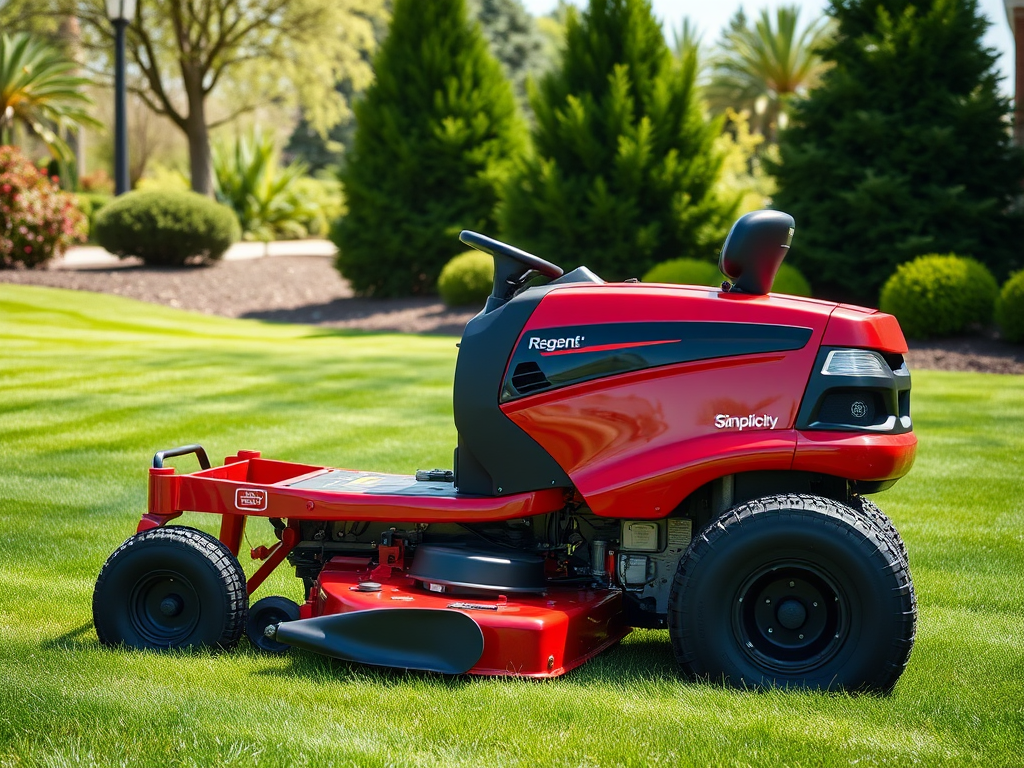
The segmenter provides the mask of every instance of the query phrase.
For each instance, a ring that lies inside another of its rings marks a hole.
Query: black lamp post
[[[127,105],[125,64],[125,31],[135,14],[136,0],[106,0],[107,15],[115,28],[115,193],[119,195],[129,191],[127,123]]]

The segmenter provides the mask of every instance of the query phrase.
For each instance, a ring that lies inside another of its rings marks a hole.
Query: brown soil
[[[436,297],[396,299],[367,299],[354,297],[349,284],[336,272],[330,259],[318,256],[278,256],[267,258],[221,262],[207,267],[175,269],[146,268],[132,259],[113,266],[69,268],[58,263],[45,270],[0,270],[0,282],[37,285],[110,293],[207,314],[366,330],[459,335],[476,310],[448,310]],[[992,336],[973,336],[928,342],[912,342],[907,359],[910,368],[1024,374],[1024,347],[1003,342]]]

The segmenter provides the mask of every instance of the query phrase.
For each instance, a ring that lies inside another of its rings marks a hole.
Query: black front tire
[[[915,636],[916,608],[909,570],[895,543],[876,525],[864,525],[862,513],[829,499],[807,495],[767,496],[735,507],[710,524],[692,543],[680,562],[670,595],[669,628],[676,659],[690,677],[723,681],[737,687],[793,687],[832,690],[890,692],[907,664]]]
[[[105,645],[149,649],[208,647],[229,648],[237,643],[245,625],[248,602],[245,577],[238,560],[225,545],[209,534],[186,527],[161,527],[134,535],[109,557],[99,574],[93,595],[93,618],[99,640]]]

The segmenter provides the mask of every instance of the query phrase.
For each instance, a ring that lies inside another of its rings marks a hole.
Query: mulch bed
[[[182,309],[223,316],[366,330],[459,335],[476,310],[451,310],[434,297],[395,299],[367,299],[355,297],[349,285],[333,267],[332,259],[316,256],[277,256],[267,258],[221,262],[207,267],[176,269],[146,268],[133,259],[113,266],[68,268],[59,262],[44,270],[0,270],[0,282],[37,285],[109,293]],[[907,365],[919,369],[1024,374],[1024,348],[989,335],[964,337],[928,342],[912,342]]]

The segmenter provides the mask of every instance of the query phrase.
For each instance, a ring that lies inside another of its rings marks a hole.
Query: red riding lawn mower
[[[463,232],[460,239],[495,258],[494,291],[462,336],[454,383],[454,417],[459,436],[452,470],[429,470],[406,476],[275,461],[245,450],[213,468],[198,444],[157,453],[149,472],[149,508],[134,534],[105,562],[95,587],[93,612],[101,643],[153,649],[235,645],[242,633],[268,652],[297,648],[359,663],[453,674],[558,677],[620,641],[634,627],[666,629],[683,673],[732,685],[890,691],[906,665],[915,637],[916,603],[904,544],[886,516],[868,498],[909,472],[915,453],[905,341],[895,318],[872,309],[768,293],[794,233],[793,218],[779,211],[758,211],[734,223],[719,263],[729,280],[721,288],[605,282],[585,267],[570,271],[477,233]],[[305,586],[303,605],[272,595],[249,605],[250,596],[286,558]],[[237,560],[247,520],[268,519],[279,541],[251,552],[264,562],[248,581]],[[167,524],[186,510],[221,515],[220,537]],[[195,453],[202,470],[180,475],[164,459]]]

